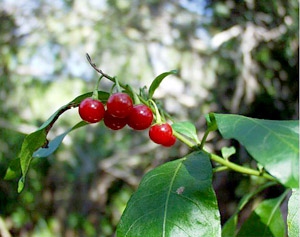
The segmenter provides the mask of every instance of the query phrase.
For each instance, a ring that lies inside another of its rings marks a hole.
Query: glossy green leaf
[[[218,128],[224,138],[232,138],[237,140],[244,146],[254,159],[262,165],[268,172],[279,180],[283,184],[288,187],[299,187],[299,125],[298,121],[284,121],[266,120],[249,118],[244,116],[229,114],[214,114]]]
[[[177,132],[182,134],[194,140],[197,144],[201,142],[198,139],[197,133],[195,125],[190,122],[186,121],[182,121],[184,122],[180,122],[174,123],[172,124],[172,128]]]
[[[159,75],[155,78],[150,86],[149,91],[149,99],[151,99],[152,98],[155,91],[159,86],[161,82],[162,82],[164,78],[171,74],[175,74],[179,71],[175,70],[171,70],[173,71],[166,72]]]
[[[287,193],[286,192],[277,198],[265,200],[259,204],[242,226],[237,236],[239,237],[250,236],[258,236],[262,237],[267,236],[281,237],[285,237],[285,224],[280,210],[280,206]]]
[[[288,203],[288,214],[287,218],[288,232],[288,236],[291,237],[299,237],[299,189],[294,189]]]
[[[35,152],[33,153],[33,157],[36,158],[41,158],[46,157],[50,155],[57,150],[57,149],[62,142],[66,135],[70,132],[76,129],[86,125],[89,124],[84,121],[81,121],[71,128],[69,129],[65,132],[58,136],[48,143],[47,148],[40,148]]]
[[[227,159],[231,156],[236,153],[236,151],[235,147],[231,147],[233,146],[229,147],[222,147],[221,149],[222,157],[226,159]]]
[[[194,152],[184,158],[167,163],[147,173],[142,180],[137,191],[133,195],[127,205],[117,229],[117,236],[124,237],[142,236],[153,237],[162,236],[167,237],[184,236],[220,236],[220,217],[216,197],[212,185],[212,167],[208,155],[202,152]]]
[[[251,199],[260,192],[273,185],[277,184],[276,182],[272,181],[273,182],[268,182],[263,185],[262,185],[255,189],[255,191],[249,193],[244,196],[243,197],[240,201],[238,205],[237,209],[233,215],[231,217],[224,225],[222,229],[222,237],[232,237],[236,236],[237,227],[238,217],[239,212],[243,209],[250,200]]]
[[[21,174],[20,159],[21,158],[16,158],[11,161],[10,162],[5,174],[4,179],[5,180],[9,180],[17,178]]]

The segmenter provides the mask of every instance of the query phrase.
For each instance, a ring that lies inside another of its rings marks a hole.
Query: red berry
[[[79,113],[81,118],[85,121],[91,123],[95,123],[100,121],[104,116],[105,110],[104,106],[101,102],[97,100],[93,100],[92,98],[86,98],[80,103],[79,108]]]
[[[173,135],[168,142],[161,144],[166,147],[170,147],[174,145],[176,141],[176,137]]]
[[[127,123],[127,118],[120,118],[114,117],[111,115],[106,111],[104,117],[104,124],[109,128],[113,130],[118,130],[123,128]]]
[[[107,111],[113,116],[119,118],[123,118],[127,117],[130,113],[133,107],[133,103],[132,100],[128,94],[124,93],[116,93],[112,95],[111,95],[108,100],[107,103]]]
[[[171,138],[173,135],[172,127],[167,123],[159,125],[158,124],[154,125],[150,128],[149,133],[150,139],[154,142],[158,144],[164,144],[168,143]]]
[[[153,118],[153,114],[150,108],[145,105],[140,104],[138,105],[134,105],[132,110],[129,115],[128,120],[128,125],[132,128],[136,130],[143,130],[147,128],[152,124]]]

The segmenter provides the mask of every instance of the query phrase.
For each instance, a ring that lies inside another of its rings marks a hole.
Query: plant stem
[[[238,165],[234,163],[224,159],[221,157],[217,155],[207,152],[203,150],[206,153],[211,157],[209,158],[223,165],[228,167],[228,168],[241,173],[246,174],[258,176],[260,176],[273,181],[276,181],[276,179],[270,175],[266,173],[262,173],[257,170],[256,170]]]
[[[94,100],[98,100],[98,90],[99,84],[101,80],[103,77],[103,75],[101,75],[98,80],[96,84],[92,95],[92,99]]]
[[[118,79],[115,77],[114,76],[116,87],[117,85],[117,90],[119,93],[122,92]]]
[[[208,128],[205,133],[201,141],[200,148],[201,151],[203,148],[208,135],[209,135],[210,131],[210,129]]]
[[[192,148],[195,148],[196,147],[194,143],[179,133],[174,130],[173,131],[173,135],[181,141],[187,145]]]
[[[230,169],[226,166],[222,166],[214,168],[213,169],[213,173],[219,172],[222,171]]]
[[[157,124],[161,125],[162,123],[161,117],[159,111],[155,102],[151,99],[148,101],[152,103],[154,108],[155,108],[156,122]]]
[[[134,89],[129,85],[126,86],[129,91],[131,92],[133,99],[134,104],[140,104],[141,102],[137,93],[135,93]]]

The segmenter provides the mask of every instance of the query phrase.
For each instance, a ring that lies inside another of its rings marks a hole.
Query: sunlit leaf
[[[212,187],[212,169],[210,161],[207,154],[200,152],[194,152],[184,158],[164,164],[146,174],[142,180],[137,191],[131,198],[127,205],[117,229],[117,236],[145,236],[150,237],[163,236],[167,237],[176,236],[220,236],[220,217],[216,197]]]
[[[232,138],[237,140],[244,146],[254,159],[262,165],[268,172],[279,180],[283,184],[288,187],[299,187],[299,121],[284,121],[266,120],[249,118],[244,116],[229,114],[214,114],[219,130],[224,138]]]
[[[287,218],[288,232],[288,236],[291,237],[299,237],[299,189],[294,189],[288,203],[288,214]]]
[[[182,134],[192,139],[197,143],[201,143],[200,142],[198,139],[197,133],[195,125],[190,122],[186,121],[182,121],[184,122],[179,122],[172,124],[172,128],[177,132]]]
[[[222,147],[221,149],[222,157],[226,159],[227,159],[231,156],[236,153],[236,151],[235,147],[231,147],[233,146],[229,147]]]
[[[251,214],[249,218],[245,221],[237,235],[238,237],[247,236],[258,236],[263,237],[268,236],[285,237],[285,225],[280,209],[280,205],[286,195],[286,192],[277,198],[265,200],[259,204]]]
[[[151,99],[152,98],[155,91],[159,86],[161,82],[162,82],[164,78],[171,74],[176,74],[177,72],[177,70],[171,70],[173,71],[166,72],[159,75],[155,78],[150,86],[149,91],[149,99]]]

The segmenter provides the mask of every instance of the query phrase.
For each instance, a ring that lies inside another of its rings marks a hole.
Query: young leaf
[[[272,199],[265,200],[261,202],[250,216],[245,222],[238,233],[237,237],[248,236],[262,236],[260,237],[268,236],[285,237],[285,225],[280,209],[280,205],[288,192],[284,192],[280,197]]]
[[[237,140],[244,146],[254,159],[262,165],[270,174],[279,179],[281,183],[288,187],[299,187],[299,121],[284,121],[266,120],[249,118],[244,116],[229,114],[214,114],[219,131],[224,138],[232,138]]]
[[[197,132],[195,126],[195,125],[190,122],[186,121],[182,122],[179,122],[172,124],[172,127],[176,132],[181,133],[186,136],[192,139],[198,144],[200,143],[199,138],[198,140]]]
[[[87,125],[88,123],[84,121],[81,121],[71,128],[62,134],[58,136],[48,143],[47,148],[40,148],[35,152],[33,153],[33,157],[36,158],[41,158],[46,157],[50,155],[57,150],[57,149],[62,142],[66,135],[70,132],[74,130],[83,126]]]
[[[220,217],[216,197],[212,187],[212,168],[208,156],[202,152],[194,152],[184,158],[175,161],[169,162],[147,173],[142,180],[137,191],[131,198],[127,205],[117,229],[117,236],[129,237],[130,236],[148,236],[146,237],[166,236],[220,236]]]
[[[299,237],[299,189],[294,189],[288,203],[288,214],[287,218],[288,232],[288,236],[291,237]]]
[[[222,155],[223,158],[226,159],[227,159],[231,156],[236,153],[236,151],[235,147],[231,146],[232,147],[222,147],[221,151]]]
[[[179,71],[175,70],[171,70],[173,71],[166,72],[159,75],[155,78],[150,86],[149,91],[149,99],[151,99],[152,98],[155,91],[157,89],[164,78],[171,74],[175,74]]]
[[[224,225],[222,229],[222,237],[232,237],[236,236],[236,232],[238,219],[238,215],[239,213],[253,197],[262,191],[271,186],[277,184],[276,182],[272,181],[273,182],[268,182],[263,185],[262,185],[256,189],[252,192],[247,194],[241,199],[239,203],[236,211],[231,217]]]
[[[209,131],[216,131],[218,129],[216,121],[213,113],[208,113],[210,114],[206,114],[205,117]]]

